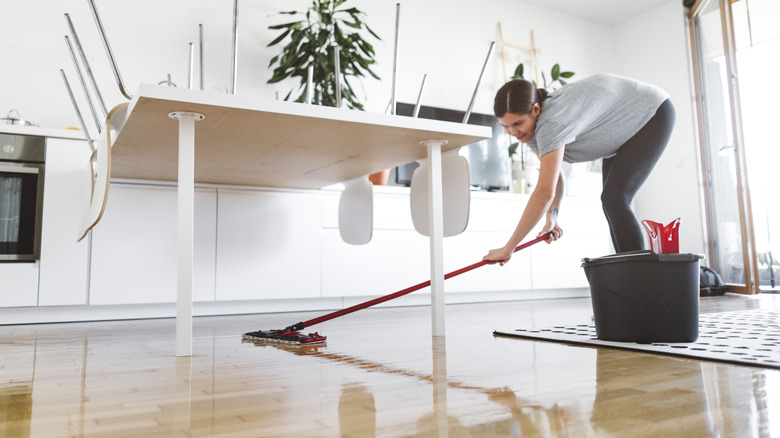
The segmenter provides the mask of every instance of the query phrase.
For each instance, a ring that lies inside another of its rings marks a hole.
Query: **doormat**
[[[780,369],[780,312],[763,310],[741,311],[701,314],[699,320],[699,338],[694,343],[659,343],[641,344],[625,342],[604,341],[597,339],[594,324],[587,324],[555,327],[540,329],[515,329],[494,331],[494,336],[501,336],[620,349],[730,363]]]

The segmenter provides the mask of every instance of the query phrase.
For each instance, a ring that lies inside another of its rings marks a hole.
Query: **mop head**
[[[321,336],[316,332],[314,333],[304,334],[300,332],[285,329],[283,330],[275,330],[248,332],[243,335],[244,339],[255,341],[262,341],[298,345],[304,345],[323,344],[327,341],[325,336]]]

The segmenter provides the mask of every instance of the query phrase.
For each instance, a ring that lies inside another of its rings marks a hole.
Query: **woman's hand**
[[[506,248],[501,248],[495,249],[489,251],[487,255],[483,257],[483,261],[487,261],[491,264],[500,263],[498,264],[502,266],[509,261],[513,253],[513,248],[508,249]]]
[[[548,233],[551,233],[549,237],[545,240],[548,244],[562,237],[562,230],[557,224],[558,208],[552,208],[547,212],[546,219],[546,223],[544,227],[537,237],[540,237]]]
[[[551,228],[545,227],[545,229],[538,234],[537,237],[540,237],[548,233],[551,233],[549,237],[544,241],[548,244],[562,237],[562,230],[557,224],[553,224]]]

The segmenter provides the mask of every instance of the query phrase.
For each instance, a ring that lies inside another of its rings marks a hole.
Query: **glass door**
[[[749,187],[746,174],[739,90],[730,3],[726,0],[704,0],[696,3],[691,11],[691,37],[694,60],[694,79],[696,83],[701,149],[701,163],[705,196],[708,238],[708,264],[719,272],[732,291],[751,294],[759,292],[756,281],[756,263]]]
[[[758,276],[756,280],[762,292],[773,290],[777,291],[780,287],[780,213],[780,180],[777,167],[780,162],[780,142],[776,133],[777,115],[777,104],[780,100],[780,83],[773,76],[780,68],[780,0],[741,0],[732,3],[733,21],[742,115],[745,150],[752,205],[751,211],[753,220]]]

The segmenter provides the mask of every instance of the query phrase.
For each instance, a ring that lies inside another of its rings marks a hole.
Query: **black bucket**
[[[699,302],[699,261],[704,256],[689,253],[659,254],[646,250],[615,254],[594,259],[584,258],[582,265],[590,285],[596,332],[599,339],[610,341],[645,343],[670,342],[695,342],[698,336]]]

